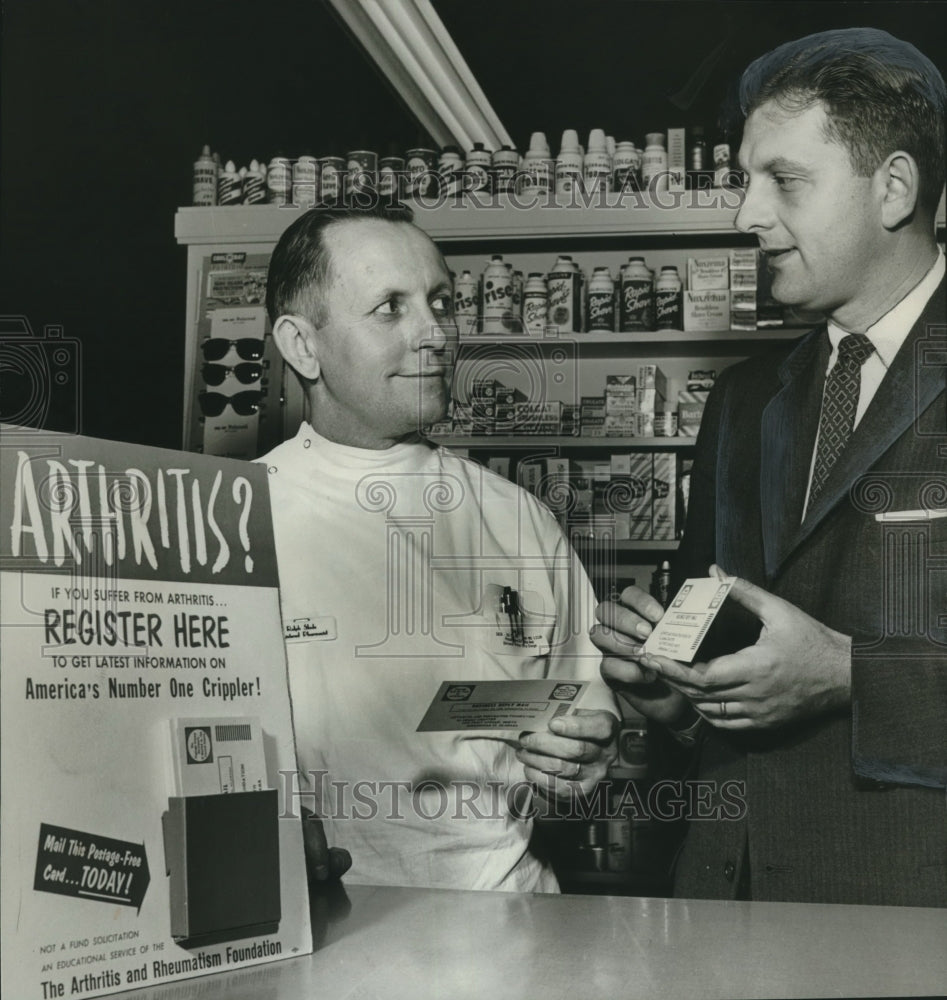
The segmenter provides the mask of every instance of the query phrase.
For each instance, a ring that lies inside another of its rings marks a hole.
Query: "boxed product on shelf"
[[[519,462],[516,468],[516,481],[519,486],[534,495],[538,493],[542,472],[541,459],[528,459]]]
[[[660,437],[673,437],[677,436],[678,426],[678,416],[676,412],[672,411],[662,411],[654,413],[652,426],[653,432],[653,436]]]
[[[649,540],[652,536],[653,472],[653,455],[648,452],[631,452],[629,456],[628,473],[632,494],[629,512],[629,538],[633,540]]]
[[[730,276],[731,281],[730,286],[731,291],[737,290],[750,289],[754,290],[757,288],[758,274],[757,269],[731,269]]]
[[[667,152],[668,192],[683,192],[686,188],[686,163],[685,128],[669,128],[667,132]]]
[[[608,503],[608,490],[611,479],[611,467],[610,462],[594,462],[591,470],[592,492],[592,514],[603,517],[612,513]]]
[[[534,421],[540,422],[554,420],[558,423],[561,419],[563,404],[560,400],[549,400],[542,402],[518,402],[515,406],[517,421],[523,423]]]
[[[731,329],[755,330],[757,317],[757,298],[756,287],[752,288],[731,289]]]
[[[769,268],[762,259],[762,252],[760,258],[757,274],[757,329],[780,327],[785,326],[784,307],[772,297],[772,276]]]
[[[697,437],[707,397],[709,393],[705,390],[679,390],[678,397],[678,435],[684,437]]]
[[[729,257],[725,254],[715,254],[688,258],[687,269],[687,288],[691,291],[727,290],[730,286],[729,279]]]
[[[693,459],[682,459],[680,469],[678,492],[678,522],[683,530],[686,519],[689,502],[691,478],[691,471],[693,464]]]
[[[544,476],[541,482],[539,497],[556,516],[563,528],[565,528],[570,506],[570,492],[569,488],[570,474],[570,463],[568,458],[561,456],[551,456],[544,459]]]
[[[606,414],[605,419],[605,436],[631,437],[636,435],[636,429],[637,425],[636,421],[637,415],[636,411],[627,413],[611,414]]]
[[[606,418],[603,413],[601,416],[581,416],[581,435],[584,437],[605,437],[605,422]]]
[[[570,519],[577,518],[584,518],[590,516],[592,511],[592,469],[587,461],[579,460],[574,463],[570,470],[573,490],[573,504],[570,514]]]
[[[730,289],[721,290],[704,290],[700,291],[686,290],[684,294],[684,332],[712,332],[728,329],[730,317]]]
[[[731,287],[740,287],[733,283],[733,275],[735,271],[751,271],[755,273],[758,265],[758,251],[756,247],[750,248],[740,247],[742,248],[731,248],[729,252],[729,266],[731,274]]]
[[[628,415],[638,412],[637,394],[633,392],[629,394],[614,394],[610,393],[606,395],[605,415]]]
[[[656,436],[655,431],[655,412],[644,412],[636,414],[633,434],[637,437],[651,437]]]
[[[677,479],[677,455],[673,452],[654,452],[653,457],[652,536],[656,540],[672,540],[676,537]]]
[[[667,380],[665,374],[657,364],[649,363],[651,364],[640,364],[637,369],[637,387],[639,390],[644,389],[656,389],[662,398],[666,396],[667,390]]]
[[[600,396],[582,396],[580,400],[580,415],[582,418],[589,417],[604,417],[606,412],[606,397],[602,395]]]
[[[616,412],[622,408],[621,404],[629,399],[633,401],[637,385],[637,380],[635,375],[606,375],[605,396],[606,412]]]
[[[506,479],[510,478],[510,456],[492,456],[487,459],[487,468],[496,474]]]
[[[712,388],[715,382],[717,374],[716,370],[691,370],[688,374],[686,388],[691,391],[708,390]]]
[[[639,389],[635,395],[636,407],[637,412],[643,414],[653,414],[659,410],[663,405],[665,400],[664,392],[655,387]]]

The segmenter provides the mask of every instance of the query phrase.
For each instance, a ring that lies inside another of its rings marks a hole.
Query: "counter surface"
[[[313,900],[314,954],[121,995],[136,1000],[187,1000],[220,997],[230,1000],[369,1000],[373,998],[485,998],[489,1000],[620,998],[705,998],[926,995],[947,993],[947,909],[678,900],[654,898],[515,894],[352,885]]]

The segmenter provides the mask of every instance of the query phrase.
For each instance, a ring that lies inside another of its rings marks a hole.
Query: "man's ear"
[[[893,230],[913,215],[918,203],[920,180],[920,174],[916,161],[910,153],[899,150],[889,154],[875,173],[882,197],[881,207],[882,213],[881,221],[886,229]]]
[[[284,314],[279,316],[273,325],[273,333],[274,341],[285,361],[304,378],[313,381],[318,379],[321,371],[315,334],[315,329],[312,323],[298,314]]]

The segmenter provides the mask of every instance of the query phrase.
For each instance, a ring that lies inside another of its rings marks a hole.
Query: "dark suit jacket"
[[[701,779],[745,781],[746,815],[741,820],[692,821],[677,868],[676,893],[684,897],[733,897],[747,862],[753,899],[947,906],[947,526],[947,519],[883,522],[876,514],[947,508],[947,439],[945,293],[943,281],[902,347],[817,501],[801,519],[830,346],[824,326],[774,355],[750,359],[725,371],[711,394],[697,446],[687,524],[676,568],[678,575],[705,575],[712,561],[790,601],[831,628],[853,637],[853,696],[851,713],[826,715],[774,730],[738,736],[706,725],[698,754]],[[759,623],[729,605],[709,637],[709,656],[742,647],[758,637]]]

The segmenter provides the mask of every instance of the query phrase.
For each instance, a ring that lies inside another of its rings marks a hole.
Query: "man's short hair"
[[[369,208],[347,207],[315,208],[302,215],[283,232],[271,256],[267,277],[266,306],[272,324],[281,315],[288,313],[303,315],[318,328],[327,322],[325,294],[330,264],[330,255],[324,241],[324,233],[331,225],[352,220],[377,219],[399,223],[413,223],[413,214],[409,207],[396,202],[379,202]]]
[[[847,148],[853,168],[859,176],[870,176],[889,154],[900,149],[914,156],[920,171],[919,203],[933,213],[945,181],[945,108],[947,97],[944,81],[934,64],[912,45],[874,28],[850,28],[820,32],[782,45],[752,62],[743,74],[740,85],[740,106],[745,117],[766,101],[773,100],[789,113],[801,112],[821,101],[829,121],[827,137]]]

